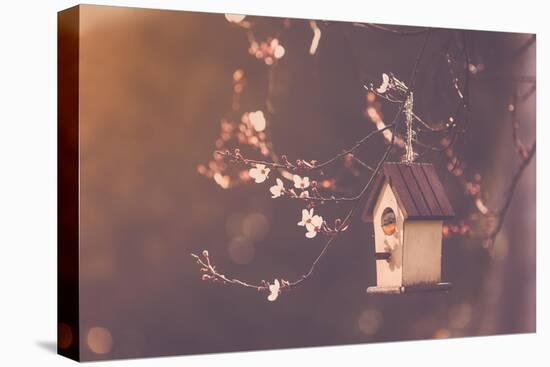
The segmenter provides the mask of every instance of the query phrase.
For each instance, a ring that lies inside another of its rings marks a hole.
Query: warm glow
[[[375,94],[373,92],[369,91],[367,95],[367,101],[370,103],[374,102],[376,98]]]
[[[377,123],[381,122],[381,117],[378,112],[376,108],[372,107],[368,107],[367,110],[367,114],[370,119],[375,123]]]
[[[437,330],[436,330],[433,336],[434,338],[439,339],[449,338],[451,335],[449,330],[444,328],[442,328]]]
[[[65,349],[69,348],[72,344],[73,340],[73,333],[71,327],[65,323],[59,323],[58,328],[58,347],[61,349]]]
[[[320,182],[321,187],[325,189],[331,189],[335,187],[335,180],[333,179],[327,179]]]
[[[230,183],[230,179],[229,176],[220,174],[221,173],[215,173],[213,178],[218,185],[224,189],[226,189],[228,188]]]
[[[236,82],[240,81],[244,75],[244,71],[242,69],[238,69],[234,71],[233,76],[233,80]]]
[[[262,111],[255,111],[257,112],[253,112],[249,113],[248,117],[251,124],[254,129],[258,132],[264,131],[266,127],[266,122],[265,117]]]
[[[243,85],[241,84],[237,84],[235,85],[234,86],[234,91],[237,95],[238,94],[242,93],[243,89]]]
[[[103,327],[96,326],[89,329],[87,336],[87,342],[88,346],[94,353],[99,354],[105,354],[110,352],[112,348],[113,344],[113,339],[110,331]]]
[[[282,58],[285,54],[285,50],[283,46],[279,44],[274,50],[274,56],[277,60],[278,59]]]

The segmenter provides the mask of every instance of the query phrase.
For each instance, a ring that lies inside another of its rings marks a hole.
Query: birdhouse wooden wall
[[[403,213],[398,204],[396,197],[389,184],[385,183],[380,192],[380,196],[374,208],[373,221],[376,253],[389,253],[391,257],[387,260],[376,260],[377,287],[397,287],[436,283],[441,281],[442,230],[443,220],[405,220]],[[390,235],[383,232],[383,213],[389,209],[395,213],[396,231]]]
[[[442,220],[413,220],[405,222],[404,229],[403,271],[402,285],[407,286],[430,283],[438,283],[441,279],[442,228]]]
[[[377,202],[374,208],[373,219],[375,242],[375,251],[378,253],[388,252],[392,255],[389,260],[380,260],[376,261],[377,285],[381,287],[401,286],[403,283],[403,262],[404,216],[399,206],[396,198],[389,184],[385,183],[382,188]],[[382,223],[382,214],[386,208],[391,208],[395,214],[396,220],[396,231],[391,235],[386,235],[383,230]]]

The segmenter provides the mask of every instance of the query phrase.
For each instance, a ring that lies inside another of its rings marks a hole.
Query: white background
[[[63,0],[2,2],[0,14],[0,128],[0,317],[0,366],[61,366],[75,363],[55,354],[56,324],[56,12],[78,3]],[[548,198],[548,173],[543,166],[549,150],[544,144],[538,144],[537,151],[537,224],[537,334],[414,342],[376,344],[353,346],[242,353],[105,362],[100,365],[173,366],[200,365],[209,366],[255,366],[288,364],[297,365],[393,365],[462,366],[466,364],[517,365],[548,365],[549,331],[548,316],[549,262],[547,237],[544,233],[545,207],[550,205]],[[443,1],[423,2],[410,0],[362,1],[274,1],[268,2],[237,0],[116,1],[95,1],[100,4],[327,19],[492,30],[501,30],[537,33],[537,119],[538,141],[549,135],[548,92],[548,67],[550,63],[548,51],[549,14],[544,1],[454,1],[450,6]]]

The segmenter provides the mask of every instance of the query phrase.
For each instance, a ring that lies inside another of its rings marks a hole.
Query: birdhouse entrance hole
[[[382,217],[382,221],[381,219],[383,232],[387,235],[392,235],[395,233],[396,229],[396,217],[394,212],[392,208],[387,207],[383,212]]]

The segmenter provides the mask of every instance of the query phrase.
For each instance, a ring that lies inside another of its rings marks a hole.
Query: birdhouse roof
[[[436,172],[432,164],[424,163],[388,162],[383,165],[381,170],[375,180],[374,185],[367,199],[365,209],[363,215],[363,220],[367,222],[372,221],[373,211],[379,195],[384,183],[388,182],[406,219],[413,220],[442,220],[454,217],[454,212],[452,207]]]

